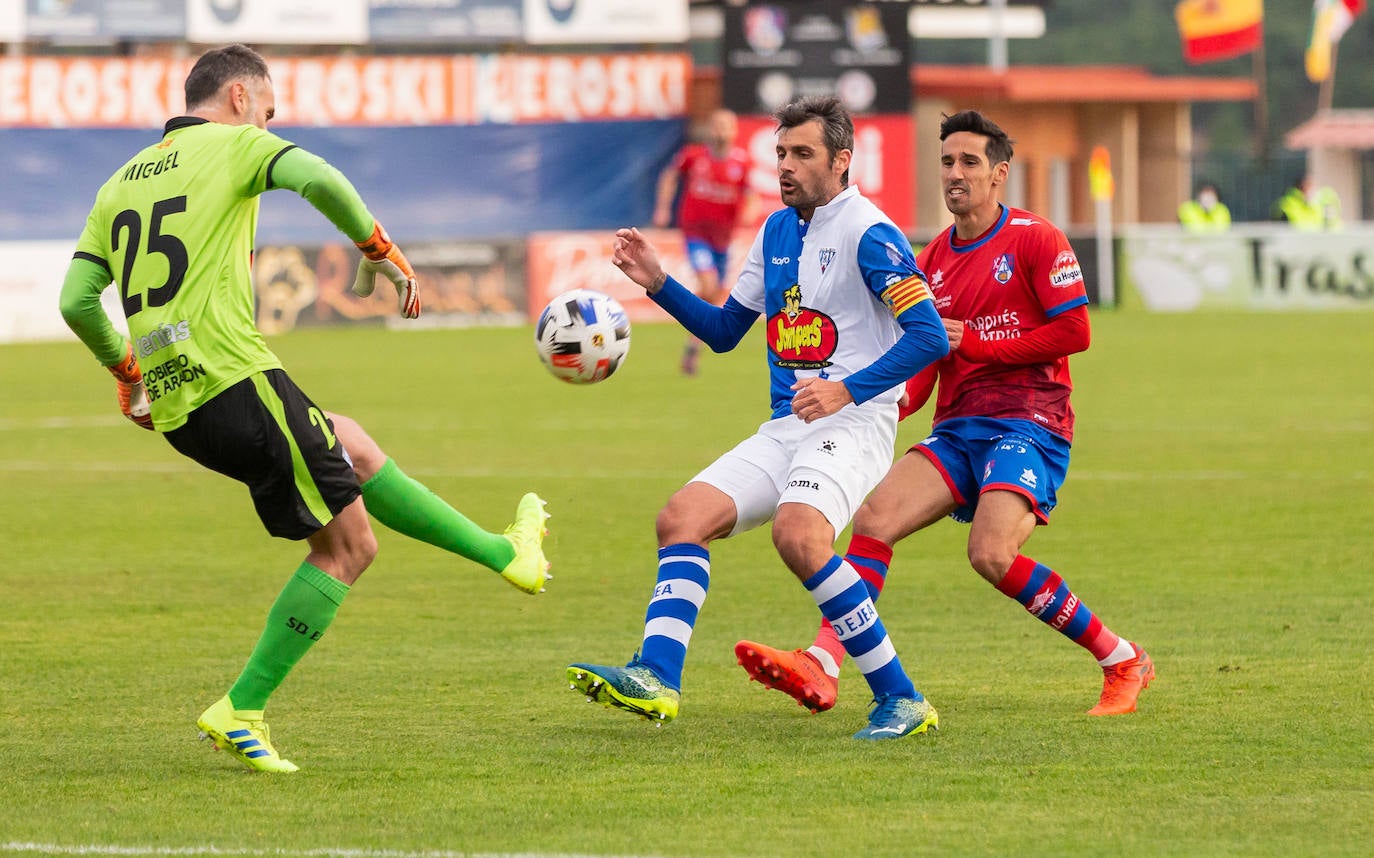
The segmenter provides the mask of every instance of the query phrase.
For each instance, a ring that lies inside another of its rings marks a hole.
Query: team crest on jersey
[[[1078,261],[1075,254],[1072,250],[1064,250],[1057,255],[1051,268],[1049,275],[1050,285],[1055,288],[1064,288],[1083,281],[1083,275]]]
[[[770,350],[775,357],[776,366],[787,369],[821,369],[830,365],[837,346],[837,329],[833,320],[826,314],[802,306],[802,292],[800,284],[794,284],[783,292],[784,307],[768,320],[766,336]]]
[[[1008,252],[1000,255],[994,263],[993,270],[993,277],[999,283],[1004,285],[1009,282],[1013,274],[1014,264],[1014,256]]]
[[[824,273],[835,257],[837,250],[834,248],[824,248],[820,250],[818,255],[821,273]]]

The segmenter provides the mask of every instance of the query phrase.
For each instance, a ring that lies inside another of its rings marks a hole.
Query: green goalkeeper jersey
[[[250,374],[282,366],[255,326],[251,265],[260,194],[274,186],[295,189],[355,241],[369,237],[374,221],[350,183],[324,161],[253,125],[224,125],[188,116],[169,121],[163,139],[135,155],[101,187],[77,246],[74,262],[63,290],[63,315],[102,362],[111,364],[124,349],[98,304],[98,292],[112,280],[118,285],[134,351],[143,373],[156,429],[166,432],[183,424],[190,412]],[[80,268],[82,261],[98,265],[103,278]]]

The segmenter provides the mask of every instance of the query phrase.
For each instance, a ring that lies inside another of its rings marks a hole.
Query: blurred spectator
[[[1340,200],[1334,189],[1328,186],[1316,187],[1308,174],[1296,179],[1290,187],[1272,206],[1271,215],[1274,220],[1286,221],[1295,229],[1305,231],[1336,230],[1341,228]]]
[[[1231,214],[1229,209],[1221,199],[1219,191],[1215,184],[1204,180],[1198,184],[1195,197],[1182,203],[1178,210],[1178,218],[1180,223],[1187,231],[1197,233],[1227,232],[1231,224]]]

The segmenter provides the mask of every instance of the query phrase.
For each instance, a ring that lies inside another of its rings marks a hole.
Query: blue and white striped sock
[[[803,583],[836,633],[848,654],[865,675],[875,698],[890,694],[923,699],[905,672],[879,616],[865,584],[853,567],[835,555],[824,567]]]
[[[659,548],[659,570],[653,596],[646,611],[644,637],[638,662],[651,668],[667,686],[680,691],[686,652],[700,608],[704,601],[709,585],[709,551],[701,546],[683,543]]]

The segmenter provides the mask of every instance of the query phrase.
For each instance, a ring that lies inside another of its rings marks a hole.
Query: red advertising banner
[[[658,119],[682,116],[686,111],[691,59],[684,54],[641,54],[603,55],[508,55],[333,57],[270,58],[279,126],[385,126]],[[64,57],[0,57],[0,127],[156,127],[184,110],[183,83],[193,59],[152,59]]]
[[[913,119],[908,115],[854,116],[855,144],[849,181],[889,216],[901,230],[911,232],[916,226]],[[776,163],[776,124],[770,116],[740,116],[738,143],[749,151],[751,162],[750,185],[760,198],[760,220],[782,206],[778,189]]]
[[[566,291],[582,288],[595,290],[615,298],[624,308],[631,321],[672,321],[670,317],[646,296],[643,289],[628,278],[611,263],[612,230],[601,232],[552,232],[531,234],[527,244],[529,318],[532,323],[550,299]],[[694,286],[682,236],[677,230],[644,229],[644,233],[656,247],[663,269],[690,289]],[[755,229],[737,231],[731,245],[727,282],[733,285],[756,233]]]

